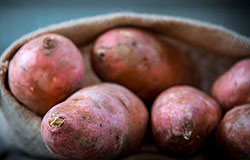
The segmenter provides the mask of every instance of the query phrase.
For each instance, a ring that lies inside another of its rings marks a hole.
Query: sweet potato
[[[9,68],[8,77],[9,86],[12,93],[17,99],[34,112],[40,115],[44,115],[51,107],[63,100],[77,90],[81,88],[84,74],[84,67],[82,55],[72,41],[67,38],[57,34],[46,34],[33,39],[22,46],[11,60]]]
[[[118,28],[109,31],[99,36],[94,45],[92,56],[92,63],[96,73],[104,80],[122,84],[131,90],[144,100],[150,102],[163,90],[171,86],[179,84],[191,84],[194,77],[191,73],[192,68],[186,56],[182,55],[173,48],[162,41],[154,35],[146,31],[133,28]]]
[[[215,82],[212,89],[212,96],[216,98],[222,106],[224,110],[228,110],[235,106],[243,104],[250,103],[250,59],[245,59],[240,61],[233,66],[225,73],[218,78]]]
[[[246,105],[237,106],[227,112],[216,131],[216,136],[217,144],[223,149],[225,153],[232,156],[233,158],[241,160],[246,159],[244,160],[249,160],[250,158],[250,104],[246,104]]]
[[[148,114],[144,105],[138,97],[124,87],[114,84],[105,83],[88,87],[75,93],[65,101],[55,106],[44,116],[41,127],[41,130],[44,141],[48,148],[60,158],[65,159],[86,159],[97,160],[101,159],[105,160],[128,154],[136,151],[139,147],[145,133],[148,119]]]
[[[192,154],[200,148],[203,142],[216,127],[221,117],[221,110],[217,102],[204,93],[199,90],[192,87],[186,86],[175,86],[177,87],[172,87],[165,91],[160,94],[155,101],[151,113],[151,121],[153,136],[156,145],[159,150],[164,153],[170,155],[188,155]]]

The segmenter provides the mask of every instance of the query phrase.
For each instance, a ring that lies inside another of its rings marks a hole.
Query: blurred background
[[[173,1],[169,0],[107,0],[100,1],[96,0],[62,0],[46,1],[24,0],[0,0],[0,54],[15,40],[25,34],[48,25],[57,23],[73,19],[98,15],[116,12],[120,12],[124,11],[129,12],[148,13],[168,15],[183,17],[199,20],[220,25],[246,36],[250,37],[250,0],[177,0]],[[11,148],[3,141],[5,138],[0,136],[0,159],[9,160],[15,159],[28,160],[37,159],[31,157]],[[0,134],[3,129],[3,118],[0,112]]]

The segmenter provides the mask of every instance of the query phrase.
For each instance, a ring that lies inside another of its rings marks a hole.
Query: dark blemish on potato
[[[88,122],[91,123],[91,119],[90,116],[85,116],[87,117],[83,116],[82,115],[82,119],[85,120],[87,119]]]
[[[14,86],[18,88],[22,87],[18,84],[14,82]]]
[[[87,139],[80,142],[80,147],[88,150],[92,150],[96,145],[98,139],[93,140]]]
[[[136,47],[137,46],[137,42],[136,41],[132,41],[132,46]]]
[[[64,122],[65,118],[64,118],[60,116],[56,116],[56,114],[52,114],[52,115],[49,120],[49,125],[54,128],[58,128],[62,126]]]
[[[98,136],[97,138],[96,136],[93,141],[94,142],[98,142],[99,140]]]
[[[70,100],[75,101],[80,101],[82,99],[77,98],[73,98]]]
[[[100,105],[95,101],[93,101],[94,103],[94,107],[99,108],[97,109],[101,109]]]
[[[130,113],[130,112],[126,105],[121,98],[117,96],[117,98],[122,105],[125,109],[127,111]]]
[[[82,118],[83,120],[87,120],[88,123],[95,123],[95,118],[94,118],[90,116],[91,114],[89,112],[83,111],[82,116],[83,114]]]
[[[244,127],[244,123],[243,123],[240,121],[236,121],[233,125],[233,130],[239,130],[239,128],[243,128]]]
[[[112,130],[113,129],[109,128],[109,134],[111,138],[112,136]],[[111,127],[111,126],[110,125],[110,127]]]
[[[100,120],[102,121],[106,120],[102,117],[100,117]]]
[[[120,138],[117,134],[116,136],[116,145],[117,145],[121,144],[119,142],[120,140]]]
[[[103,61],[105,57],[105,54],[104,53],[100,53],[99,55],[98,53],[98,57],[99,61]]]
[[[81,136],[76,132],[71,132],[70,136],[73,143],[76,143],[80,140]]]
[[[120,145],[120,139],[119,132],[116,128],[115,133],[115,148],[118,148]]]
[[[91,144],[92,143],[88,138],[85,142],[87,145]]]
[[[78,133],[72,132],[71,137],[74,142],[77,142],[81,137]]]
[[[67,104],[66,107],[71,107],[71,105]]]
[[[21,66],[19,67],[25,71],[27,71],[27,68],[23,66]]]
[[[53,132],[52,131],[52,136],[57,136],[58,134],[59,133]]]
[[[112,106],[105,106],[105,108],[109,113],[114,114],[116,113],[114,107]]]
[[[87,120],[90,124],[91,123],[91,119],[90,116],[87,116]]]
[[[88,139],[86,140],[85,140],[84,144],[85,142],[84,148],[88,150],[94,149],[93,148],[94,145],[95,147],[95,143]]]
[[[100,126],[102,129],[103,126],[100,122]]]
[[[43,47],[46,49],[50,49],[55,47],[55,43],[56,41],[50,37],[45,37],[43,41]],[[47,55],[49,55],[48,53]]]

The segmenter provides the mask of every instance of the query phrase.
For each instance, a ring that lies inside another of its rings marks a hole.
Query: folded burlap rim
[[[0,84],[1,90],[0,109],[3,114],[6,121],[5,130],[6,139],[13,145],[30,154],[36,156],[40,156],[49,158],[54,157],[46,148],[42,140],[40,129],[41,118],[26,108],[13,97],[8,88],[7,81],[7,77],[8,63],[15,53],[22,45],[35,37],[45,33],[56,33],[61,34],[69,38],[79,47],[89,44],[92,41],[101,33],[111,28],[119,26],[129,26],[140,27],[150,29],[159,33],[177,40],[183,42],[185,45],[204,50],[205,52],[214,53],[222,59],[225,57],[233,57],[242,58],[250,55],[250,39],[242,35],[236,33],[223,27],[211,24],[189,19],[164,15],[130,13],[129,13],[116,13],[74,20],[73,20],[49,26],[23,36],[11,44],[3,53],[0,60]],[[199,56],[196,56],[193,60],[199,61]],[[228,60],[230,66],[234,61]],[[216,62],[219,66],[220,61]],[[225,66],[221,66],[222,69]]]

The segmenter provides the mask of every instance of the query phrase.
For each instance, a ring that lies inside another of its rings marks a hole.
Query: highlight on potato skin
[[[42,137],[49,150],[59,158],[64,159],[80,159],[103,160],[107,160],[131,154],[138,150],[145,134],[148,120],[148,113],[142,101],[137,96],[127,89],[117,84],[105,83],[95,85],[82,89],[75,93],[65,101],[55,106],[47,112],[42,121],[41,128]]]
[[[219,106],[216,101],[211,98],[206,94],[195,88],[187,86],[176,86],[168,89],[163,92],[158,96],[153,105],[151,112],[151,123],[154,141],[158,149],[164,154],[173,155],[173,156],[190,155],[196,152],[202,145],[204,141],[211,133],[217,126],[220,120],[221,116],[221,110]]]
[[[244,104],[246,105],[236,106],[227,112],[224,117],[217,129],[216,133],[216,137],[217,143],[227,155],[229,155],[235,159],[243,160],[247,160],[250,159],[250,104]]]
[[[79,50],[72,41],[65,37],[57,34],[46,34],[37,37],[24,44],[17,52],[11,60],[8,71],[8,83],[12,94],[22,103],[28,108],[37,114],[42,116],[53,106],[66,98],[74,92],[82,87],[82,85],[84,74],[84,65],[83,58]]]
[[[222,107],[225,111],[229,110],[235,106],[244,104],[249,103],[250,103],[250,59],[243,59],[231,67],[227,72],[223,74],[217,79],[213,85],[211,93],[214,98],[218,100]]]
[[[162,91],[171,86],[181,84],[193,84],[195,77],[191,74],[193,70],[188,58],[180,53],[172,47],[164,43],[159,38],[147,31],[140,29],[125,27],[123,28],[117,28],[109,30],[98,37],[94,45],[92,55],[92,64],[95,71],[103,80],[118,83],[123,85],[135,93],[145,101],[152,102],[157,95]]]

